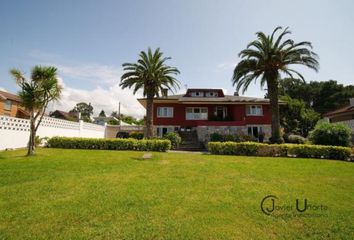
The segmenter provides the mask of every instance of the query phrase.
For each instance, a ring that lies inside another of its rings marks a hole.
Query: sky
[[[51,105],[50,109],[70,110],[79,102],[91,102],[97,115],[103,108],[107,114],[117,109],[119,100],[122,105],[122,113],[140,117],[144,116],[144,109],[136,100],[141,94],[133,95],[129,89],[123,90],[118,86],[122,72],[122,62],[136,62],[140,51],[160,47],[165,56],[173,57],[167,64],[177,67],[181,73],[177,77],[181,84],[180,93],[187,88],[221,88],[229,94],[233,94],[234,90],[231,81],[234,66],[240,61],[238,54],[251,41],[255,39],[255,32],[260,31],[270,34],[276,26],[289,27],[292,32],[291,38],[297,41],[310,40],[320,57],[320,69],[317,73],[302,67],[297,68],[303,74],[307,81],[322,81],[333,79],[345,85],[354,84],[354,1],[348,0],[299,0],[295,1],[281,0],[276,1],[252,0],[247,1],[229,0],[140,0],[121,1],[115,0],[63,0],[59,1],[49,0],[0,0],[0,89],[16,93],[19,89],[9,74],[10,68],[17,68],[29,75],[32,66],[40,64],[58,67],[60,81],[64,88],[60,102]],[[264,92],[256,82],[243,94],[247,96],[264,97]]]

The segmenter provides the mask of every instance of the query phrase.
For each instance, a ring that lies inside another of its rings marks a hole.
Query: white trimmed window
[[[263,132],[262,126],[248,126],[248,135],[253,136],[257,138],[259,137],[259,134]]]
[[[162,118],[173,118],[173,107],[158,107],[157,110],[157,117]]]
[[[210,92],[206,92],[206,97],[217,97],[218,95],[219,94],[215,91],[208,91]]]
[[[9,110],[10,111],[12,107],[12,101],[10,100],[6,100],[5,103],[4,109],[7,110]]]
[[[156,128],[156,134],[158,137],[162,137],[166,134],[170,132],[174,132],[174,127],[159,126],[157,127]]]
[[[208,108],[206,107],[187,107],[186,110],[186,120],[207,120],[208,118]]]
[[[193,91],[192,93],[191,91],[191,96],[194,97],[203,97],[204,95],[205,94],[201,91]]]
[[[263,114],[262,105],[247,105],[246,108],[246,115],[253,116],[262,116]]]

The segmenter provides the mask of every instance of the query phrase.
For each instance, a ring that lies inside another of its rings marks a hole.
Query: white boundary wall
[[[104,126],[88,123],[82,121],[78,122],[67,121],[65,120],[48,117],[44,117],[38,129],[37,134],[40,137],[49,137],[58,136],[75,137],[98,138],[105,138],[105,128]],[[0,151],[9,148],[19,148],[26,147],[28,142],[30,130],[29,125],[29,120],[25,119],[11,117],[0,115]]]
[[[351,128],[353,135],[354,133],[354,119],[350,120],[349,120],[338,122],[341,123],[342,123],[346,125]]]

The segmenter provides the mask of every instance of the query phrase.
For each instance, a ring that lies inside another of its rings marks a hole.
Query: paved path
[[[188,151],[174,150],[170,150],[166,152],[175,153],[183,153],[198,154],[210,154],[209,152],[205,151]]]

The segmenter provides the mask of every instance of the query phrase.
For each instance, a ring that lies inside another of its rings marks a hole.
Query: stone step
[[[197,141],[183,141],[179,144],[184,145],[199,145],[201,144]]]

